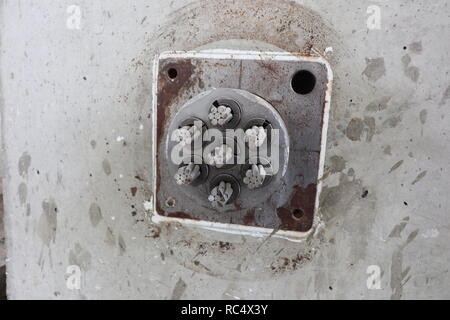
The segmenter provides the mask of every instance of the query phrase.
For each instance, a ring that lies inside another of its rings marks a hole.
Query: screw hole
[[[175,199],[172,197],[170,197],[166,199],[166,206],[171,208],[175,206]]]
[[[169,78],[173,80],[174,79],[176,78],[178,74],[177,69],[173,68],[169,68],[167,72]]]
[[[299,219],[303,217],[304,213],[303,209],[297,208],[292,211],[292,215],[295,219]]]
[[[296,72],[292,78],[291,83],[292,88],[295,93],[304,95],[310,93],[314,88],[316,83],[316,79],[314,75],[310,72],[306,70],[301,70],[297,72]]]

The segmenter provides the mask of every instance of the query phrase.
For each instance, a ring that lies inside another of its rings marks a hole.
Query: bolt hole
[[[292,211],[292,215],[295,219],[299,219],[303,217],[304,213],[303,209],[297,208]]]
[[[174,79],[177,77],[178,73],[176,69],[174,68],[169,68],[167,72],[169,78],[173,80]]]
[[[316,79],[314,75],[310,72],[306,70],[301,70],[297,72],[296,72],[292,78],[291,83],[292,88],[295,93],[304,95],[310,93],[314,88],[316,83]]]
[[[166,206],[169,207],[174,207],[175,205],[175,199],[172,197],[170,197],[166,199]]]

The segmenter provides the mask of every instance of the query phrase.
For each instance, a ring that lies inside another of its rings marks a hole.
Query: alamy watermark
[[[367,288],[370,290],[377,290],[381,289],[381,268],[377,265],[370,265],[369,267],[368,265],[366,272],[369,276],[366,281]]]
[[[270,164],[270,174],[274,175],[279,171],[280,133],[278,129],[263,129],[256,128],[244,130],[242,129],[227,129],[223,131],[214,128],[202,130],[202,121],[194,121],[193,125],[189,127],[174,130],[170,135],[170,140],[176,143],[171,150],[170,157],[172,162],[177,165],[184,163],[189,163],[200,164],[204,163],[218,167],[235,164]]]
[[[69,265],[66,270],[66,276],[67,274],[66,281],[66,287],[70,290],[80,290],[81,286],[81,277],[82,273],[81,272],[81,268],[77,265]]]
[[[68,16],[66,21],[66,25],[67,29],[74,30],[80,30],[81,28],[81,10],[80,6],[76,5],[69,5],[66,10]]]

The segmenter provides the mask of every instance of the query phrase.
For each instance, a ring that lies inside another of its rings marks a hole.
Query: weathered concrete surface
[[[25,298],[203,298],[357,298],[450,298],[449,170],[450,154],[448,115],[450,100],[448,22],[449,9],[446,1],[416,2],[398,0],[381,3],[381,30],[367,30],[367,2],[301,1],[303,8],[295,2],[259,0],[255,1],[134,1],[132,5],[121,1],[96,2],[76,1],[82,11],[81,30],[66,29],[68,1],[2,1],[1,75],[5,152],[5,201],[8,251],[8,293],[10,299]],[[326,226],[302,244],[280,240],[230,236],[190,229],[175,224],[155,226],[147,221],[143,203],[151,199],[151,62],[154,54],[161,50],[219,46],[227,39],[246,39],[225,42],[227,47],[262,48],[270,47],[306,53],[323,53],[326,47],[331,47],[326,56],[332,65],[335,77],[328,141],[325,185],[321,199],[320,214]],[[81,290],[69,290],[66,285],[67,266],[79,265],[82,272]],[[368,289],[366,271],[371,264],[381,267],[381,289]]]

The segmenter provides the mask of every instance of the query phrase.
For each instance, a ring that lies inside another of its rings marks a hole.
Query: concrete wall
[[[5,201],[8,257],[8,294],[10,299],[25,298],[141,298],[245,299],[252,298],[328,298],[349,299],[450,298],[449,170],[450,150],[448,123],[450,101],[448,4],[446,0],[428,1],[271,1],[266,0],[246,1],[69,1],[29,0],[25,1],[2,1],[1,60],[2,117],[5,148]],[[253,49],[267,48],[323,54],[331,63],[335,77],[326,160],[326,175],[319,213],[325,226],[301,244],[278,239],[259,239],[195,230],[175,224],[156,226],[149,222],[143,203],[151,199],[151,65],[154,54],[163,50],[221,47],[228,38],[226,46]],[[66,286],[67,269],[71,264],[80,266],[82,274],[81,289],[72,291]],[[366,279],[380,268],[380,289],[368,288]],[[374,3],[380,10],[380,30],[372,20]],[[70,5],[78,5],[82,13],[78,30],[75,13]],[[139,189],[134,197],[130,189],[134,187]]]

